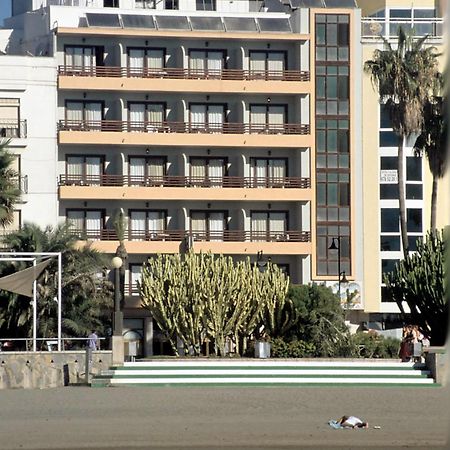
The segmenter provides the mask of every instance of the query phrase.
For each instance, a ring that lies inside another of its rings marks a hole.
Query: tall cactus
[[[441,346],[445,343],[448,319],[448,303],[444,293],[444,243],[440,232],[436,231],[427,234],[425,241],[418,240],[417,245],[417,251],[398,263],[393,272],[386,274],[384,279],[389,294],[399,307],[402,313],[410,323],[417,324],[425,334],[429,336],[432,344]],[[402,302],[407,302],[411,313],[406,315]]]
[[[140,290],[143,306],[149,309],[161,329],[165,331],[175,353],[177,338],[181,339],[186,350],[191,354],[198,355],[206,338],[214,344],[215,354],[220,355],[226,354],[226,341],[233,341],[238,352],[240,340],[251,336],[263,323],[266,316],[271,317],[277,305],[283,304],[288,286],[288,279],[276,265],[268,265],[266,272],[262,273],[248,259],[235,263],[231,257],[201,253],[197,255],[191,250],[182,255],[160,255],[149,260],[143,269]]]

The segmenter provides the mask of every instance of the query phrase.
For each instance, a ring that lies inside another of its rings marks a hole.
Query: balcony
[[[233,123],[228,122],[218,123],[167,122],[138,122],[114,120],[89,121],[70,120],[59,121],[59,144],[147,145],[164,145],[177,146],[182,145],[235,147],[236,146],[259,147],[310,147],[312,142],[309,125],[294,123],[275,124],[265,123],[261,124]]]
[[[203,200],[212,201],[217,200],[230,201],[310,201],[312,197],[310,179],[299,177],[267,178],[239,177],[230,176],[202,178],[187,176],[166,176],[160,177],[117,175],[80,176],[74,175],[60,175],[59,184],[59,199],[64,200],[112,200],[146,200],[150,198],[154,200]]]
[[[376,41],[382,38],[391,39],[396,39],[399,26],[406,30],[411,30],[416,38],[420,38],[428,36],[428,40],[435,41],[442,41],[444,32],[444,18],[418,18],[410,19],[376,18],[365,17],[361,21],[362,32],[361,35],[363,41]]]
[[[4,119],[0,119],[0,138],[27,138],[27,121],[25,120]]]
[[[192,238],[194,245],[194,251],[200,251],[225,254],[255,254],[261,250],[268,254],[310,254],[312,250],[310,231],[275,231],[259,232],[239,230],[228,230],[212,232],[202,231],[169,230],[159,231],[138,231],[128,230],[125,234],[125,245],[129,254],[174,253],[178,253],[181,241],[188,237]],[[80,237],[79,246],[84,245],[84,241],[89,240],[93,248],[109,253],[114,253],[118,244],[117,233],[111,229],[81,231],[73,230],[71,231]]]
[[[252,71],[237,69],[207,70],[201,70],[177,68],[165,68],[159,69],[116,67],[87,67],[59,66],[59,89],[84,90],[89,89],[107,91],[184,92],[233,93],[241,93],[252,94],[259,93],[300,94],[310,92],[311,86],[309,72],[296,70],[272,71]]]

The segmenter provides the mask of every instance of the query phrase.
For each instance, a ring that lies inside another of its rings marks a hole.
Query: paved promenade
[[[20,390],[0,391],[0,449],[157,449],[174,450],[263,449],[280,450],[307,449],[324,450],[329,448],[371,450],[377,449],[404,448],[429,450],[450,448],[445,444],[449,425],[449,395],[443,388],[327,388],[319,387],[280,388],[97,388],[72,387],[48,390]],[[333,430],[327,424],[328,420],[345,414],[356,415],[369,422],[371,428],[364,430]],[[376,424],[382,429],[373,429]]]

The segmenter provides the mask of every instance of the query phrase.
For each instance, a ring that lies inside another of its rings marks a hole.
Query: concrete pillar
[[[146,357],[153,356],[153,321],[152,317],[146,317],[144,320],[144,356]]]

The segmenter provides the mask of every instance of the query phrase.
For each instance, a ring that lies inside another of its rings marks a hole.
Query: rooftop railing
[[[396,37],[398,29],[400,26],[407,30],[412,30],[415,36],[418,37],[428,36],[431,38],[442,38],[444,30],[444,18],[414,18],[414,20],[408,19],[374,18],[364,18],[361,20],[362,32],[362,39],[370,40],[374,40],[378,39],[382,36],[388,39]]]
[[[134,241],[181,241],[189,236],[195,241],[222,242],[310,242],[310,231],[254,231],[234,230],[212,231],[161,230],[132,230],[130,229],[125,232],[125,240]],[[118,240],[116,231],[112,229],[80,230],[72,229],[72,234],[78,235],[81,240],[91,240],[114,241]]]
[[[310,178],[302,177],[240,177],[234,176],[212,177],[180,176],[165,175],[161,176],[114,175],[78,175],[62,174],[59,179],[59,186],[125,186],[160,187],[189,187],[212,188],[216,187],[229,188],[311,188]]]
[[[233,134],[282,134],[305,135],[310,133],[310,127],[308,124],[288,123],[232,123],[228,122],[218,123],[172,122],[167,121],[155,122],[148,121],[144,122],[112,120],[101,120],[97,121],[83,120],[70,120],[66,119],[59,122],[59,131],[93,131],[116,132],[174,133]]]
[[[310,81],[310,74],[308,71],[292,70],[268,71],[256,71],[237,69],[200,69],[168,68],[158,68],[154,69],[148,68],[111,67],[99,66],[59,66],[58,71],[59,75],[66,76],[105,77],[115,77],[155,78],[174,79],[208,79],[249,81],[250,80],[279,81]]]

